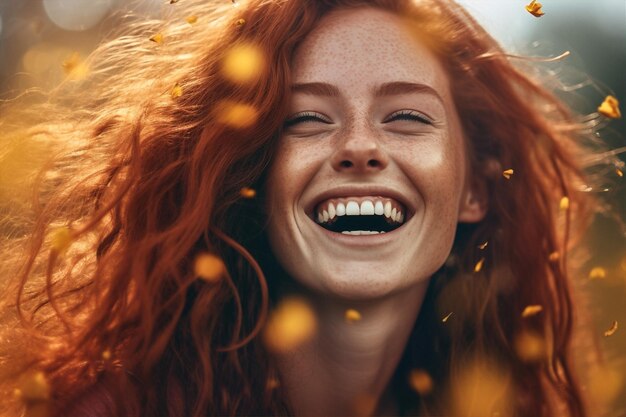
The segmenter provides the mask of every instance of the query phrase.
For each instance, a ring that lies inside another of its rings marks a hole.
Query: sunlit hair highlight
[[[280,270],[264,242],[265,214],[262,207],[265,172],[272,162],[288,106],[292,56],[297,47],[325,16],[334,9],[370,6],[396,13],[436,53],[449,75],[453,97],[465,135],[472,185],[482,190],[489,209],[485,220],[476,225],[460,225],[451,257],[431,281],[430,289],[393,384],[404,411],[438,416],[452,412],[446,404],[455,376],[472,361],[490,359],[511,382],[510,416],[553,416],[555,404],[563,404],[571,417],[587,416],[568,354],[573,319],[567,265],[572,225],[584,227],[594,202],[577,189],[586,182],[580,162],[589,131],[576,124],[572,113],[541,85],[528,64],[506,56],[496,43],[464,10],[451,1],[431,0],[262,0],[225,4],[192,0],[177,3],[169,22],[130,20],[121,35],[99,47],[88,60],[92,75],[80,83],[67,82],[52,93],[50,101],[18,114],[34,119],[45,113],[48,121],[31,129],[7,125],[6,135],[55,153],[36,177],[27,180],[37,197],[33,205],[24,204],[31,216],[22,220],[11,207],[2,225],[10,234],[3,247],[2,274],[18,277],[7,284],[8,293],[19,294],[1,307],[18,313],[5,316],[3,333],[16,344],[1,347],[3,366],[23,348],[25,360],[7,369],[1,395],[8,399],[19,373],[42,369],[52,385],[51,415],[125,415],[129,416],[286,415],[292,413],[283,391],[269,388],[267,382],[279,375],[258,336],[271,303],[273,272]],[[237,84],[222,76],[222,61],[232,46],[250,44],[263,53],[266,65],[252,84]],[[515,338],[525,329],[541,334],[550,348],[546,360],[523,363],[515,351]],[[211,283],[196,278],[192,265],[197,254],[206,252],[218,255],[227,266],[221,280]],[[240,103],[257,110],[257,120],[249,126],[233,126],[221,120],[215,109],[224,103]],[[435,394],[421,398],[406,387],[408,371],[416,367],[426,369],[435,381]],[[65,226],[73,242],[63,253],[52,246],[50,231]],[[542,314],[522,319],[524,307],[541,304]],[[255,199],[240,198],[242,186],[259,190]],[[456,318],[443,325],[440,318],[454,308]],[[156,33],[164,34],[162,45],[148,41]],[[189,26],[183,17],[197,15],[199,23]],[[21,336],[33,341],[31,349],[17,342]],[[510,167],[516,172],[509,181],[501,173]],[[568,197],[569,208],[559,210],[560,198]],[[175,85],[183,90],[179,98],[170,93]],[[8,416],[15,404],[0,410]],[[481,257],[485,266],[474,271]]]

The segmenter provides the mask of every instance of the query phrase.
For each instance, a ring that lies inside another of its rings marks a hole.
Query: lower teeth
[[[358,230],[354,231],[343,231],[340,233],[344,234],[355,235],[369,235],[376,234],[385,233],[384,231],[378,232],[380,231],[367,231]]]

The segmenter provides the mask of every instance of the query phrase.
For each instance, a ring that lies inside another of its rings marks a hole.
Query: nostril
[[[368,166],[372,167],[376,167],[380,166],[380,162],[377,160],[369,160],[368,162]]]
[[[345,160],[343,161],[340,162],[341,167],[347,168],[352,167],[353,163],[351,161]]]

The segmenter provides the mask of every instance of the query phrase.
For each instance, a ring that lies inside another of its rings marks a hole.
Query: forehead
[[[297,50],[294,62],[293,75],[295,83],[316,82],[327,82],[352,91],[371,87],[391,80],[412,81],[429,85],[442,93],[446,92],[448,88],[447,76],[440,62],[399,17],[388,12],[372,8],[350,9],[338,10],[326,15]]]

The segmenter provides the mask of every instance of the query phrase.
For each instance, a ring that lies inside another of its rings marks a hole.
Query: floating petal
[[[183,90],[180,84],[176,83],[172,89],[171,88],[170,94],[173,99],[175,99],[182,96],[183,92]]]
[[[478,272],[482,269],[485,259],[486,258],[481,258],[476,264],[474,268],[474,272]]]
[[[569,198],[566,196],[565,196],[561,198],[559,205],[560,210],[566,211],[569,207]]]
[[[60,254],[66,251],[72,242],[73,238],[70,229],[67,227],[60,227],[51,231],[51,248],[55,251]]]
[[[480,250],[484,250],[488,245],[488,243],[490,242],[486,241],[485,242],[479,245],[478,247]]]
[[[529,4],[525,6],[526,10],[531,14],[536,17],[540,17],[544,15],[545,13],[541,10],[542,6],[542,4],[537,2],[536,0],[532,0]]]
[[[548,259],[550,260],[548,261],[554,262],[558,261],[560,259],[560,255],[558,251],[553,251],[555,252],[550,253]]]
[[[187,16],[186,21],[190,24],[195,24],[197,22],[198,18],[197,16],[193,15],[188,17]]]
[[[543,310],[543,307],[540,305],[530,305],[526,306],[522,313],[522,317],[524,318],[536,315],[537,314]]]
[[[508,169],[504,171],[503,171],[502,175],[507,179],[510,179],[513,174],[514,174],[514,170],[512,169]]]
[[[618,321],[616,320],[614,320],[610,328],[604,332],[604,336],[607,337],[612,336],[618,329]]]
[[[598,112],[607,117],[615,119],[621,118],[621,113],[619,107],[619,102],[613,95],[608,95],[602,103],[598,108]]]
[[[600,267],[595,267],[590,270],[589,275],[589,279],[602,279],[606,278],[607,274],[606,270],[604,268]]]
[[[149,40],[157,44],[162,44],[164,40],[164,37],[162,33],[157,33],[149,38]]]
[[[453,314],[453,312],[451,312],[447,314],[442,320],[443,323],[446,323],[448,320]]]
[[[237,26],[241,26],[245,24],[246,22],[246,20],[242,18],[241,18],[239,19],[235,22],[236,27]]]

